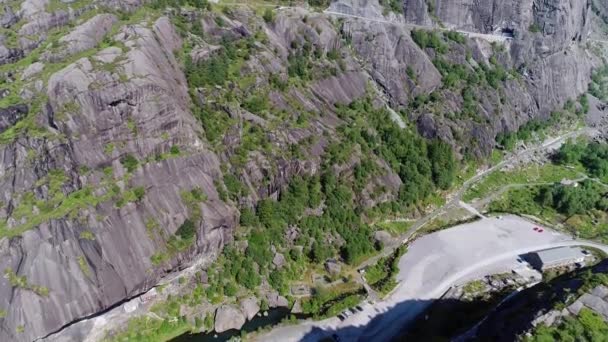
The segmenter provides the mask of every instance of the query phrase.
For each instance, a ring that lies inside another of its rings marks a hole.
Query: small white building
[[[560,247],[551,249],[540,251],[533,254],[533,260],[531,260],[531,264],[536,268],[542,271],[557,267],[571,265],[577,263],[585,262],[586,255],[580,247]]]

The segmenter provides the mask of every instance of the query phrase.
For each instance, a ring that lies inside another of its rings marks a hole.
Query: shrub
[[[195,236],[196,232],[196,229],[194,224],[191,220],[187,219],[180,226],[176,232],[176,235],[180,236],[182,239],[186,239],[187,240]]]
[[[128,154],[121,158],[121,164],[126,168],[128,172],[132,172],[137,169],[139,163],[137,159],[133,156],[129,154]]]
[[[145,188],[141,186],[139,187],[134,188],[133,192],[137,200],[137,201],[141,201],[143,198],[145,194]]]
[[[273,23],[275,20],[275,15],[271,8],[267,8],[264,13],[263,16],[264,21],[267,23]]]

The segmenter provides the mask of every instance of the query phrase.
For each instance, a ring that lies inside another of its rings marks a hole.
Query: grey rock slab
[[[338,275],[341,271],[341,267],[339,263],[335,260],[331,259],[329,260],[327,260],[324,264],[324,266],[327,272],[331,275]]]
[[[608,287],[602,285],[598,285],[596,288],[595,287],[591,293],[591,294],[598,297],[606,299],[606,298],[608,295]]]
[[[23,72],[21,76],[22,80],[26,80],[31,78],[39,74],[43,71],[44,67],[44,64],[40,62],[35,62],[27,67]]]
[[[113,14],[98,14],[84,23],[78,26],[68,34],[60,38],[59,41],[62,47],[57,57],[62,58],[93,48],[109,33],[112,27],[118,20]]]
[[[575,315],[579,315],[578,314],[583,307],[584,309],[584,304],[578,300],[573,303],[567,308],[570,313]]]
[[[254,297],[248,297],[248,298],[241,300],[240,305],[241,310],[243,313],[247,318],[247,320],[250,320],[254,318],[259,311],[260,307],[256,298]]]
[[[102,50],[96,54],[93,58],[98,61],[104,63],[112,63],[122,54],[122,50],[118,47],[109,47],[107,48]]]
[[[391,234],[385,231],[378,231],[374,232],[374,237],[375,241],[380,242],[384,244],[387,244],[391,242],[392,241],[392,237]]]
[[[296,300],[295,300],[293,305],[291,309],[291,313],[297,314],[303,312],[301,301],[298,299]]]
[[[4,132],[4,131],[12,126],[26,116],[28,112],[28,107],[22,103],[21,105],[17,105],[4,108],[0,108],[0,132]]]
[[[606,319],[608,319],[608,302],[607,302],[601,298],[594,295],[589,294],[585,294],[578,299],[586,306],[593,310],[604,317]]]
[[[282,268],[285,265],[286,261],[284,255],[280,253],[276,253],[274,256],[272,263],[278,268]]]
[[[288,307],[289,303],[287,299],[276,292],[269,292],[266,297],[269,307],[273,308],[282,307]]]
[[[214,325],[215,332],[220,333],[229,330],[234,329],[238,330],[245,324],[246,318],[243,314],[237,307],[230,305],[222,305],[216,310],[215,319],[215,327]]]

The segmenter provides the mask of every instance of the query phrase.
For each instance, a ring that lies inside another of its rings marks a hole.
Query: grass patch
[[[399,236],[407,232],[414,222],[412,221],[392,221],[388,222],[382,222],[375,225],[378,227],[378,230],[383,230],[389,232],[393,236]]]
[[[476,184],[466,191],[462,199],[467,202],[475,199],[481,199],[509,184],[523,184],[546,183],[554,183],[559,182],[563,179],[573,179],[580,178],[579,168],[551,164],[547,164],[542,166],[529,166],[508,171],[497,171],[492,173],[487,176],[480,182]]]

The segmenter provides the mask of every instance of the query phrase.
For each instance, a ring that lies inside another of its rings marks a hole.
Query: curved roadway
[[[608,246],[593,242],[573,239],[569,236],[546,228],[540,234],[532,228],[538,225],[517,216],[508,216],[501,218],[489,218],[459,226],[421,237],[412,243],[407,253],[400,259],[398,279],[400,285],[387,299],[370,306],[343,321],[336,318],[332,318],[317,322],[309,321],[293,326],[278,327],[269,333],[253,339],[261,341],[315,341],[335,333],[345,341],[389,340],[427,308],[436,299],[440,298],[449,288],[487,275],[508,272],[519,265],[517,259],[519,255],[541,250],[559,247],[576,246],[594,247],[608,253]]]

